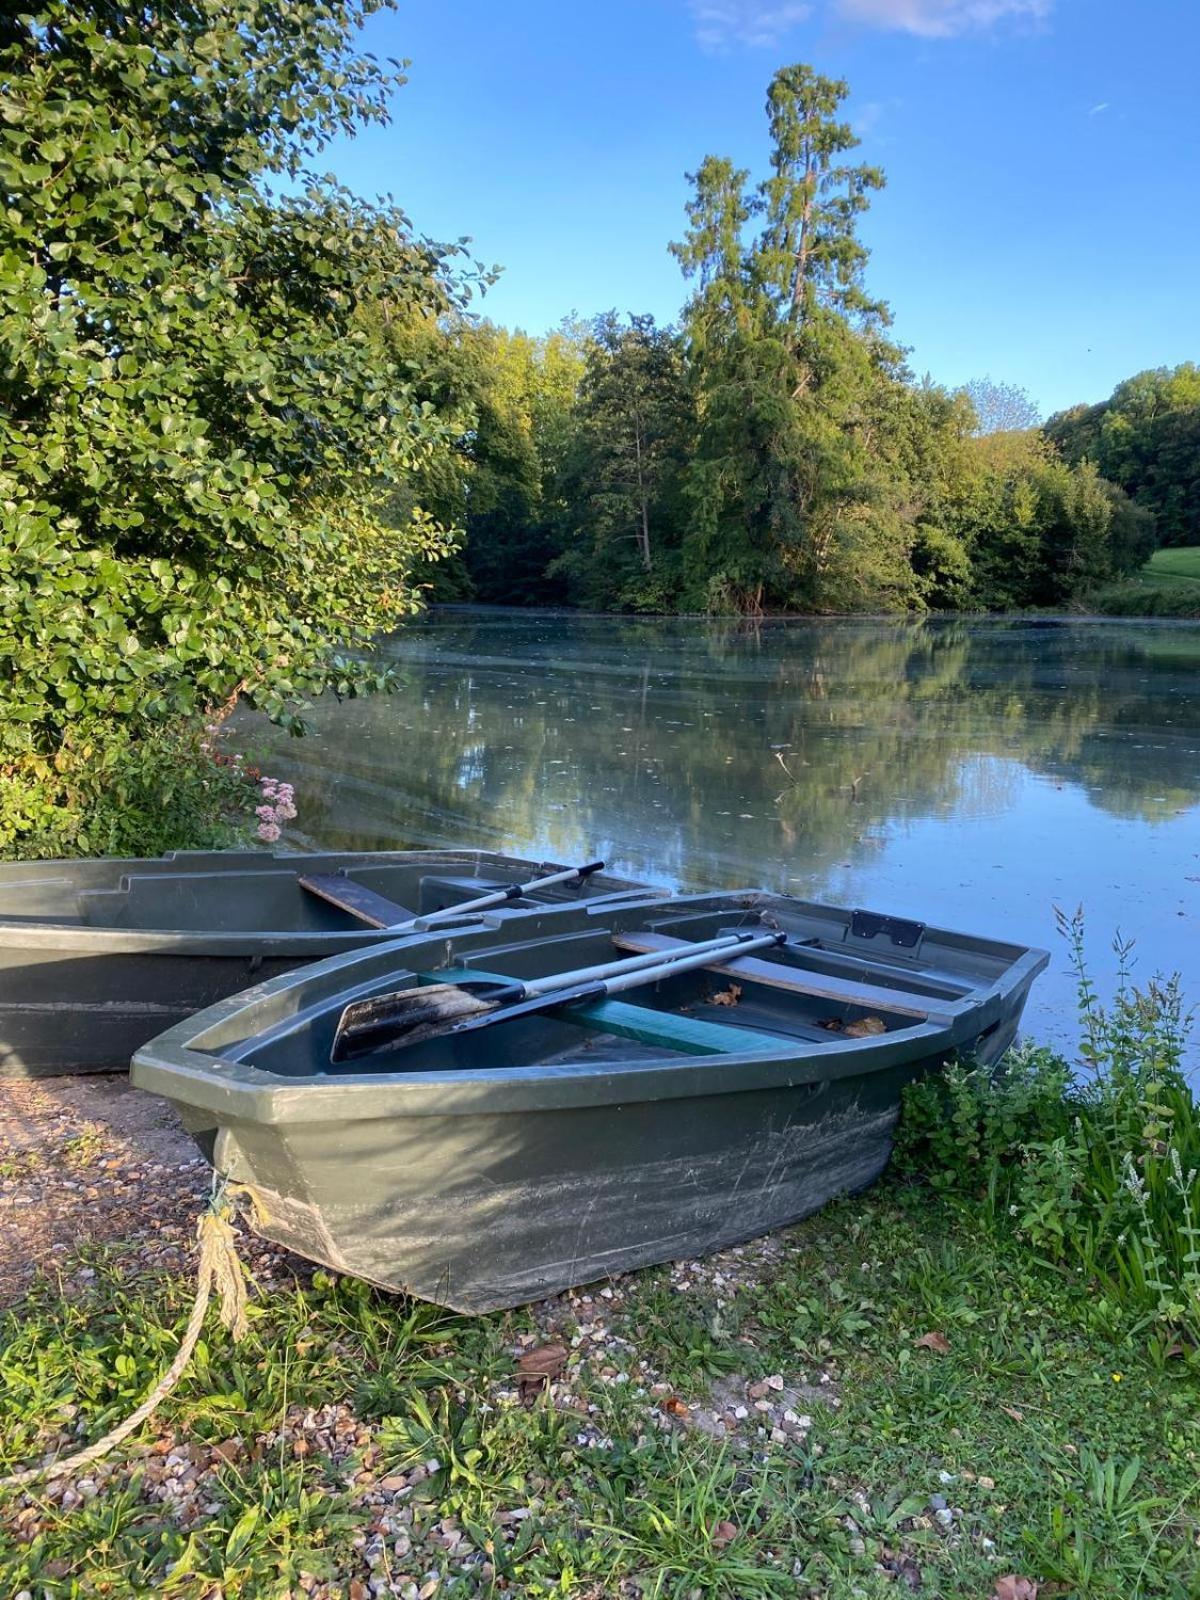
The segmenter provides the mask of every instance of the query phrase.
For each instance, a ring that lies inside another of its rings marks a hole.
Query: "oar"
[[[485,910],[558,885],[576,881],[582,882],[594,874],[603,870],[606,862],[598,860],[575,868],[565,869],[522,884],[512,884],[504,889],[490,892],[476,898],[397,924],[389,925],[388,932],[401,933],[412,931],[423,931],[442,922]]]
[[[522,884],[515,884],[428,914],[413,916],[402,907],[342,874],[300,876],[299,881],[303,888],[374,927],[396,934],[423,931],[447,921],[455,921],[463,917],[556,885],[576,881],[581,883],[604,867],[604,861],[596,861],[580,867],[565,869]]]
[[[422,985],[349,1004],[341,1015],[331,1051],[331,1062],[354,1059],[388,1047],[403,1047],[555,1008],[592,1001],[711,963],[715,957],[746,954],[787,943],[786,934],[741,931],[690,944],[668,953],[655,952],[533,980],[505,982],[489,979],[448,984]]]

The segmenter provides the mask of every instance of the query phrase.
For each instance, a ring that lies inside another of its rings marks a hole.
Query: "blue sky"
[[[851,83],[848,113],[863,138],[862,158],[884,166],[889,180],[863,231],[873,253],[869,285],[889,301],[914,368],[952,386],[982,374],[1025,386],[1044,410],[1104,396],[1134,370],[1200,357],[1200,123],[1195,92],[1200,33],[1199,0],[571,0],[401,0],[400,10],[370,19],[364,40],[377,53],[411,57],[410,83],[395,96],[393,124],[332,147],[320,163],[362,194],[392,193],[422,232],[442,238],[471,234],[477,255],[506,269],[480,309],[496,320],[540,333],[571,312],[650,311],[666,322],[676,317],[687,290],[665,246],[681,232],[686,174],[708,153],[725,154],[761,173],[765,159],[764,88],[777,65],[800,59]]]

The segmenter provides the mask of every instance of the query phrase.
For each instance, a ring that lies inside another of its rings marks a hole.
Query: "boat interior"
[[[694,896],[638,906],[594,906],[551,927],[552,917],[521,918],[489,936],[467,932],[426,945],[397,947],[392,962],[355,979],[327,965],[324,976],[301,980],[255,1016],[250,1009],[191,1045],[288,1079],[516,1068],[599,1068],[601,1064],[742,1054],[808,1054],[851,1041],[869,1041],[907,1030],[941,1028],[977,1001],[1025,951],[1018,947],[932,930],[904,919],[838,911],[761,893]],[[674,973],[665,965],[655,979],[621,994],[414,1044],[389,1045],[342,1062],[332,1060],[334,1036],[347,1003],[429,983],[453,983],[485,978],[540,979],[635,955],[662,953],[665,962],[700,942],[736,932],[786,933],[787,943],[748,955],[717,954],[704,966]]]
[[[349,933],[430,914],[561,870],[555,865],[477,852],[435,853],[425,858],[314,855],[280,856],[249,852],[230,856],[213,855],[169,861],[86,863],[87,873],[56,863],[57,873],[30,868],[0,876],[0,925],[30,923],[92,928],[230,933],[270,932]],[[651,897],[655,891],[600,872],[580,882],[559,884],[506,903],[502,910],[569,904],[606,895]]]

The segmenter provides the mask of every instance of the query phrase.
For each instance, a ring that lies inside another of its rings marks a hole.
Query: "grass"
[[[1140,571],[1125,579],[1108,584],[1086,598],[1087,608],[1102,614],[1114,616],[1152,616],[1185,618],[1200,617],[1200,547],[1170,547],[1156,551]]]
[[[1200,1578],[1200,1361],[1147,1340],[1137,1312],[976,1225],[952,1200],[895,1181],[791,1230],[756,1267],[753,1250],[739,1258],[744,1281],[730,1286],[728,1257],[699,1272],[650,1271],[620,1283],[609,1326],[627,1345],[570,1344],[572,1331],[608,1302],[576,1296],[559,1304],[571,1357],[557,1390],[526,1410],[511,1391],[514,1342],[537,1326],[525,1311],[467,1321],[323,1275],[257,1303],[250,1337],[236,1348],[216,1329],[163,1418],[165,1443],[187,1440],[202,1469],[198,1515],[175,1513],[151,1479],[161,1454],[124,1461],[93,1496],[66,1510],[42,1493],[0,1499],[0,1591],[50,1596],[280,1596],[312,1574],[339,1595],[367,1594],[363,1536],[378,1520],[353,1477],[364,1463],[372,1484],[419,1471],[402,1501],[410,1515],[389,1570],[445,1594],[872,1597],[898,1593],[896,1573],[919,1573],[923,1595],[988,1597],[999,1574],[1031,1574],[1065,1597],[1195,1596]],[[185,1316],[190,1284],[169,1279],[133,1280],[100,1255],[87,1298],[72,1301],[44,1282],[2,1329],[3,1462],[10,1467],[35,1456],[78,1416],[93,1437],[133,1404],[167,1359]],[[812,1426],[802,1443],[707,1436],[669,1419],[653,1381],[694,1402],[731,1370],[749,1377],[775,1372],[841,1403],[811,1403]],[[302,1448],[323,1408],[342,1408],[338,1444]],[[940,1489],[959,1514],[943,1529],[928,1505]],[[446,1527],[462,1536],[447,1554]]]
[[[944,1193],[954,1194],[979,1221],[1008,1231],[1045,1259],[1104,1284],[1143,1313],[1148,1328],[1167,1344],[1180,1337],[1200,1346],[1200,1110],[1183,1069],[1192,1019],[1185,1011],[1177,978],[1135,987],[1131,980],[1132,944],[1116,940],[1118,976],[1112,1001],[1103,1005],[1087,974],[1082,917],[1059,916],[1076,972],[1081,1042],[1079,1070],[1048,1049],[1024,1048],[1014,1054],[1001,1077],[962,1063],[909,1088],[896,1165],[920,1175]]]
[[[1200,584],[1200,547],[1169,547],[1155,551],[1142,570],[1142,575],[1147,581],[1156,582]]]
[[[30,1175],[37,1170],[41,1159],[38,1153],[32,1150],[14,1150],[0,1157],[0,1182],[14,1182]]]

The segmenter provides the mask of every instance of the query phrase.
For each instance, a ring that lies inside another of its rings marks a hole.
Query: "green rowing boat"
[[[251,1224],[265,1235],[331,1267],[471,1313],[512,1305],[649,1263],[698,1254],[785,1224],[877,1178],[887,1161],[904,1085],[963,1051],[994,1062],[1012,1040],[1031,984],[1048,960],[1044,952],[866,912],[847,912],[763,893],[737,892],[521,912],[499,924],[360,951],[259,986],[177,1026],[136,1053],[132,1081],[170,1100],[218,1172],[249,1191]]]
[[[56,861],[0,864],[0,1078],[127,1069],[133,1050],[172,1023],[252,984],[307,963],[398,936],[397,921],[416,933],[438,913],[453,910],[459,922],[501,917],[537,905],[572,905],[598,896],[655,891],[599,871],[600,863],[574,869],[471,849],[367,854],[296,854],[253,851],[177,854],[161,858]]]

